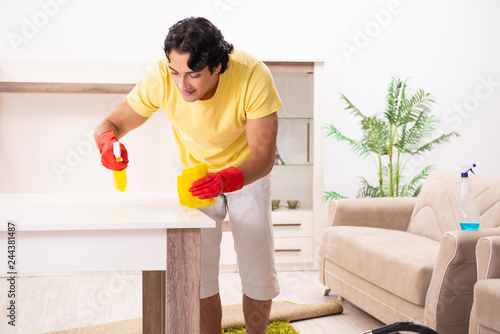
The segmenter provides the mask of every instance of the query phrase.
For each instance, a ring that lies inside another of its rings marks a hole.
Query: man
[[[216,204],[199,209],[216,221],[216,229],[201,229],[201,306],[200,327],[202,333],[221,333],[221,305],[218,280],[222,221],[229,213],[242,284],[243,298],[243,308],[248,333],[265,333],[269,316],[272,299],[279,294],[279,289],[274,261],[274,243],[271,218],[270,173],[274,164],[278,123],[277,111],[282,105],[275,88],[271,74],[264,64],[243,51],[233,49],[232,45],[226,42],[218,29],[205,18],[188,18],[177,23],[170,28],[164,44],[166,57],[162,59],[145,74],[123,102],[96,128],[95,135],[102,158],[103,166],[113,170],[122,170],[128,165],[128,153],[121,143],[123,162],[116,162],[113,154],[112,145],[130,131],[141,125],[159,108],[163,108],[172,125],[176,146],[176,158],[183,169],[203,163],[208,163],[209,175],[194,182],[190,190],[193,195],[202,198],[216,198]]]

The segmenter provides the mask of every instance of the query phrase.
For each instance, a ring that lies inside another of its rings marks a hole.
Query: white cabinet
[[[322,71],[322,63],[304,62],[266,62],[272,72],[275,83],[284,106],[278,111],[279,123],[277,146],[279,156],[272,172],[272,199],[280,200],[280,207],[272,211],[276,252],[275,257],[278,270],[297,270],[312,269],[316,267],[315,260],[321,234],[324,225],[323,220],[324,205],[321,198],[323,189],[323,126],[321,89],[317,83]],[[229,230],[230,223],[226,221],[221,249],[221,271],[236,271],[237,267],[232,235]],[[297,209],[287,208],[287,200],[297,200],[301,203]]]
[[[311,208],[300,208],[294,209],[280,208],[273,211],[273,222],[275,241],[275,258],[278,269],[290,270],[310,269],[313,257],[313,228],[314,218]]]
[[[300,237],[313,237],[313,213],[309,208],[303,209],[300,208],[292,210],[287,208],[281,208],[273,211],[273,225],[275,238]]]

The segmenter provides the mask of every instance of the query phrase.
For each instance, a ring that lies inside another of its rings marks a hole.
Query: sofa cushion
[[[461,181],[460,173],[440,172],[434,172],[429,175],[417,199],[408,228],[408,232],[429,238],[438,241],[445,232],[460,229],[457,212],[459,202]],[[471,184],[471,194],[475,197],[479,207],[481,227],[496,227],[500,226],[500,178],[496,178],[483,176],[477,176],[469,173],[469,177]]]
[[[368,227],[346,226],[336,226],[328,228],[324,231],[321,254],[334,263],[362,278],[414,304],[424,305],[427,291],[431,278],[439,247],[439,242],[413,234],[402,231]]]

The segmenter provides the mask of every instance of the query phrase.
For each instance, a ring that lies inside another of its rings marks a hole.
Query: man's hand
[[[215,173],[210,173],[206,176],[194,182],[192,186],[189,190],[192,194],[194,196],[204,199],[214,198],[218,196],[222,193],[232,192],[241,189],[244,184],[244,175],[237,167],[230,167]]]
[[[117,162],[115,156],[113,152],[113,143],[118,141],[115,136],[113,130],[108,131],[104,132],[99,136],[97,141],[99,150],[101,154],[101,161],[104,167],[116,171],[120,171],[126,168],[128,164],[128,154],[126,149],[124,145],[120,143],[122,162]]]

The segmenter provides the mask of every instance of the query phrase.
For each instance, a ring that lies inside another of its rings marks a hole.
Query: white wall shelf
[[[148,68],[151,64],[137,64],[85,63],[31,62],[5,61],[0,68],[1,72],[0,83],[0,93],[54,93],[125,94],[131,91],[140,75]],[[293,72],[297,73],[312,72],[314,68],[314,62],[291,62],[267,61],[266,64],[273,73]],[[53,73],[63,73],[58,75]]]

